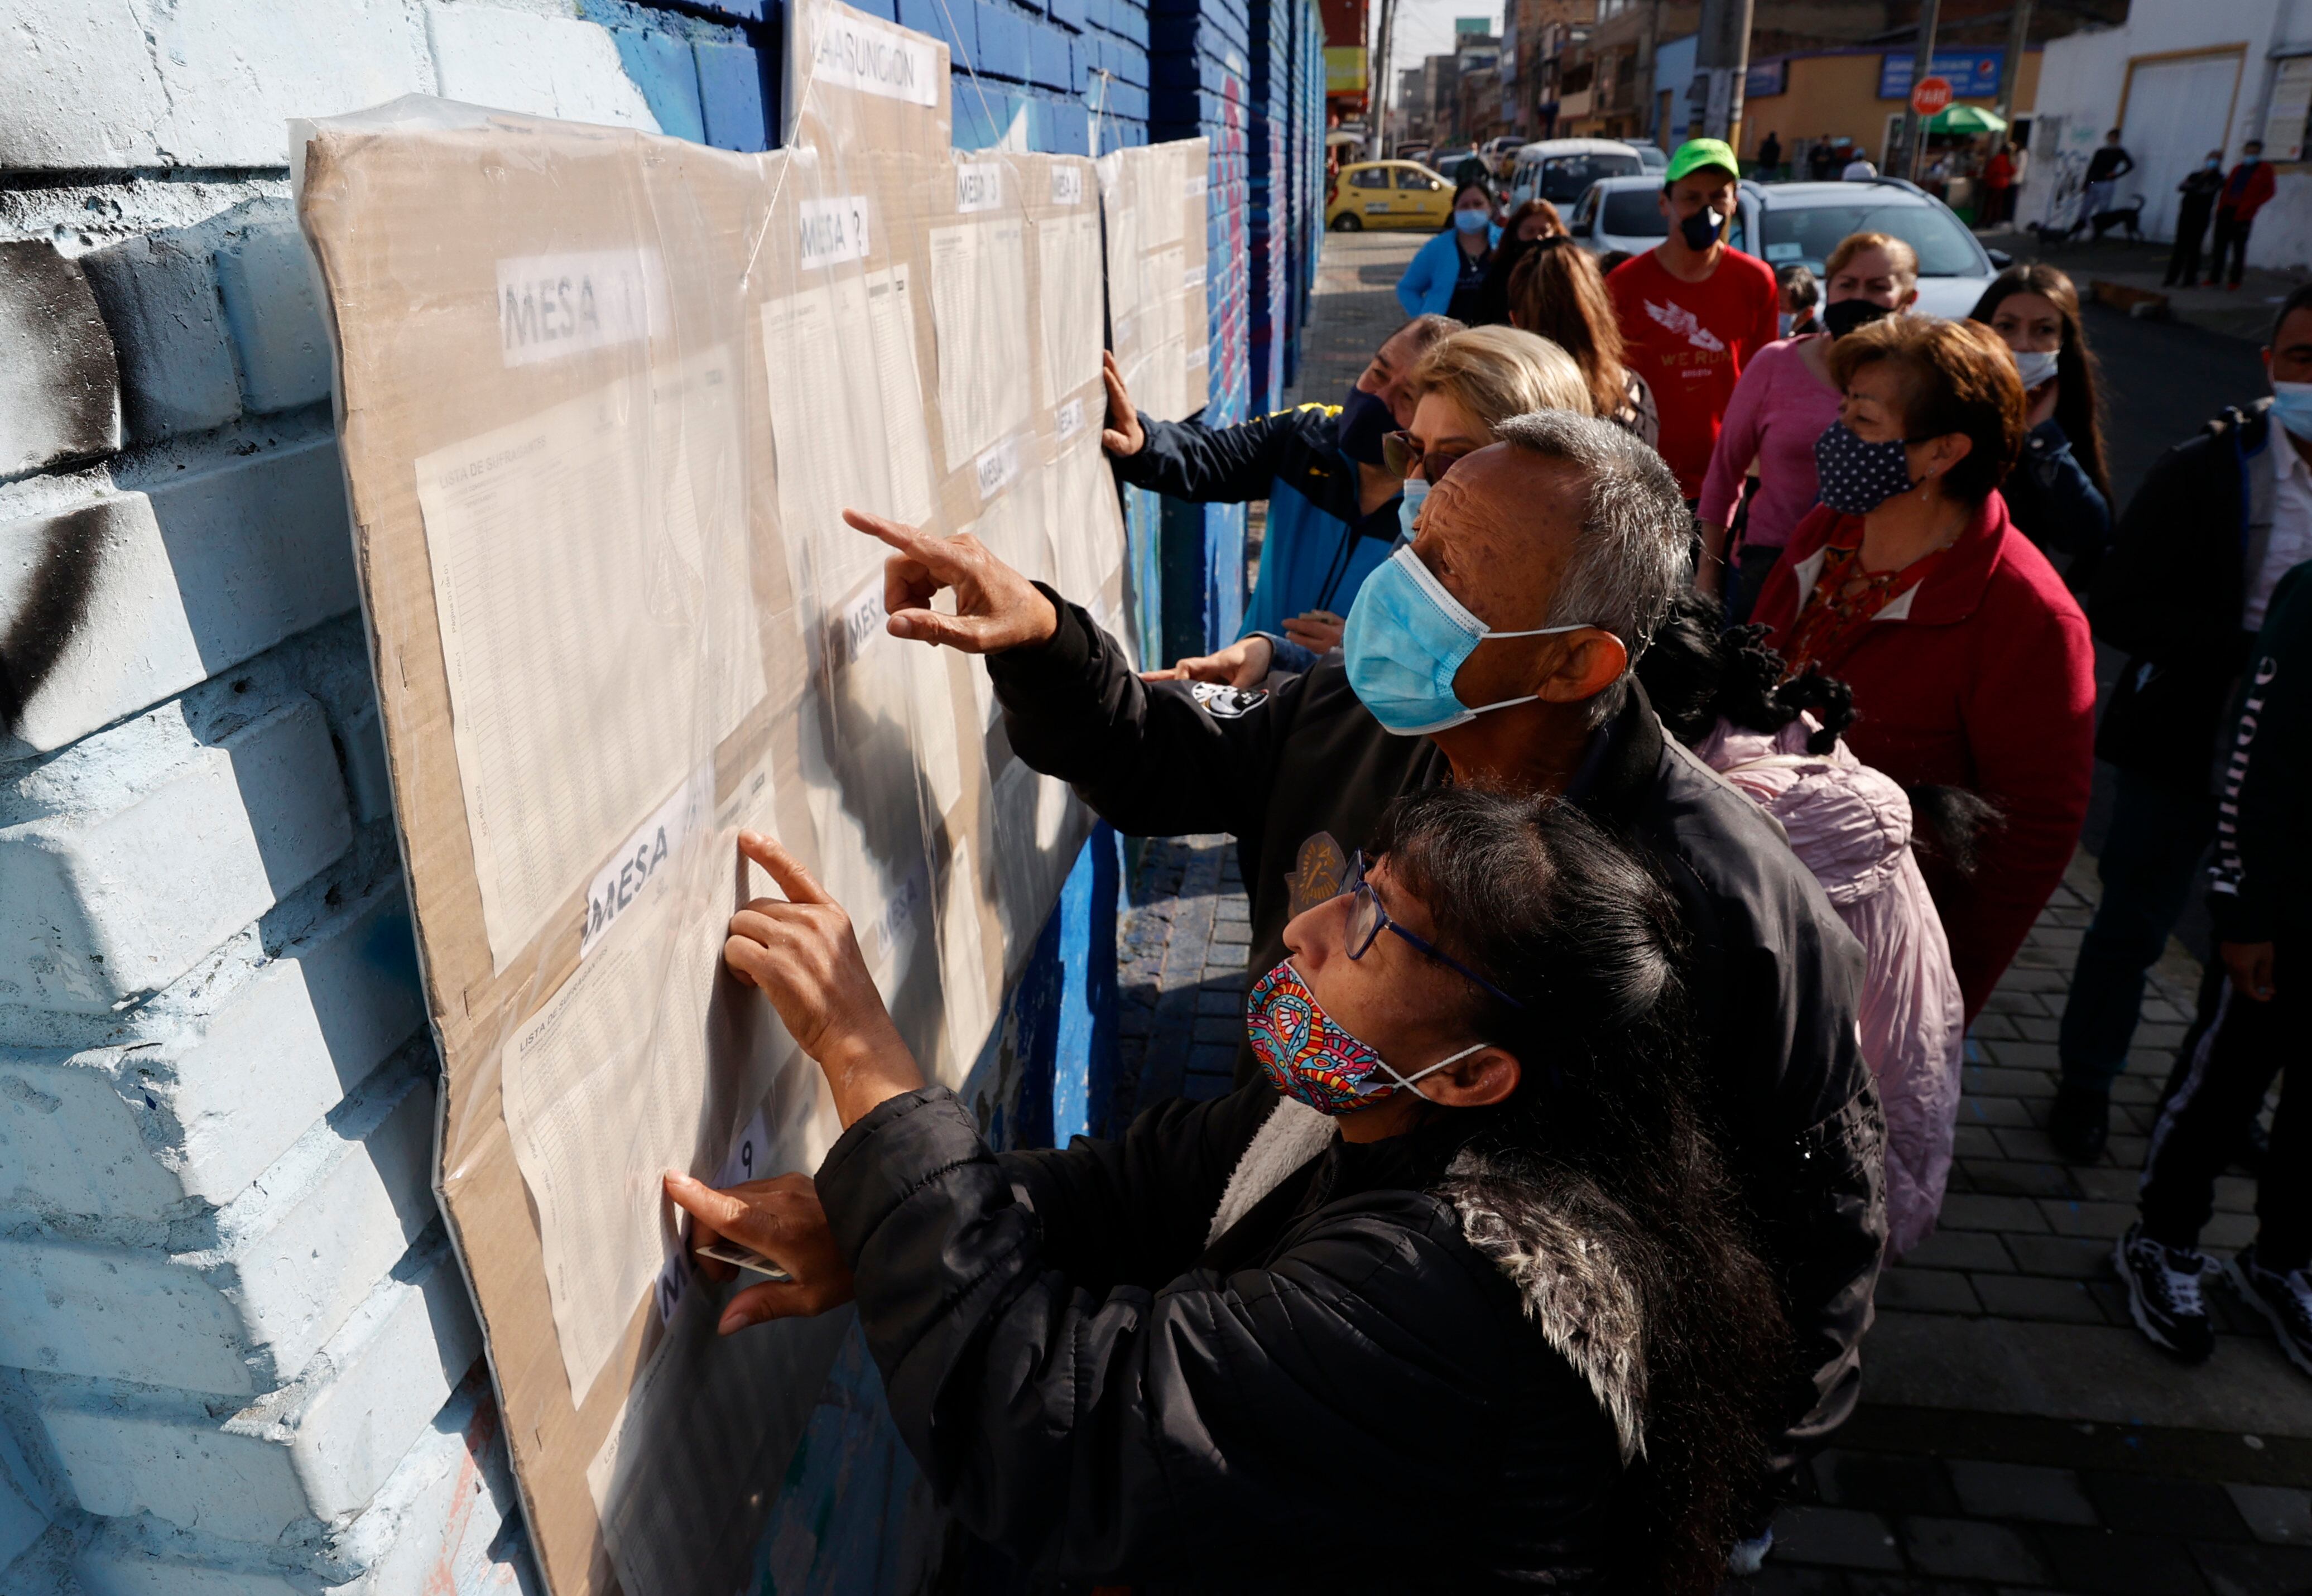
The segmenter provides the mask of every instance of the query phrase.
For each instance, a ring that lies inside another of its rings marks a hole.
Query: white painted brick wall
[[[0,526],[0,615],[55,583],[59,562],[72,563],[79,609],[63,646],[20,712],[13,736],[21,750],[49,751],[218,673],[359,602],[341,469],[334,440],[325,434],[157,483],[149,493],[109,494],[84,505]]]
[[[131,239],[92,252],[79,261],[93,289],[118,348],[130,436],[140,441],[219,427],[240,414],[240,390],[209,251],[205,239],[161,234]],[[6,133],[0,129],[0,147],[5,147]]]
[[[426,4],[426,25],[442,96],[468,103],[572,120],[633,127],[656,132],[659,127],[639,89],[626,76],[609,31],[590,22],[461,3]]]
[[[480,1337],[460,1273],[438,1227],[370,1297],[316,1363],[317,1375],[241,1408],[210,1409],[175,1393],[92,1381],[39,1380],[40,1419],[84,1509],[115,1518],[147,1513],[170,1524],[229,1540],[271,1546],[300,1530],[328,1525],[362,1511],[389,1481],[480,1355]],[[326,1546],[315,1548],[319,1561],[334,1555]]]
[[[0,1362],[31,1370],[172,1386],[188,1391],[250,1397],[296,1378],[436,1213],[431,1192],[434,1079],[422,1048],[365,1084],[327,1122],[314,1127],[247,1192],[211,1218],[176,1231],[22,1222],[0,1241]]]
[[[0,902],[9,906],[0,930],[0,999],[99,1013],[125,999],[157,990],[341,853],[350,841],[350,822],[327,726],[318,706],[300,697],[212,744],[195,747],[128,802],[95,811],[70,809],[0,825]],[[140,762],[136,741],[155,740],[156,715],[125,723],[74,747],[80,763]],[[9,819],[9,794],[0,785],[0,823]]]
[[[217,253],[215,259],[222,298],[241,369],[243,398],[249,411],[261,414],[287,409],[328,397],[331,386],[331,361],[328,337],[309,252],[293,221],[254,229]]]

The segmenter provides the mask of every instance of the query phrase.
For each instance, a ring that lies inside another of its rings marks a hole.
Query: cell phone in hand
[[[742,1270],[760,1275],[775,1283],[792,1283],[793,1276],[783,1267],[753,1250],[726,1239],[695,1248],[696,1255],[734,1266]]]

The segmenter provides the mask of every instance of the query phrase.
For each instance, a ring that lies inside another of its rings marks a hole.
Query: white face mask
[[[2023,385],[2027,391],[2036,389],[2057,375],[2060,356],[2058,352],[2012,351]]]
[[[1778,314],[1779,330],[1782,337],[1786,338],[1790,337],[1794,320],[1793,312],[1782,311]]]

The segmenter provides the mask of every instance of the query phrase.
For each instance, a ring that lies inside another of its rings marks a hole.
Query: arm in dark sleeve
[[[1045,589],[1059,614],[1058,630],[1041,645],[987,656],[985,664],[1005,715],[1004,727],[1012,750],[1034,769],[1069,782],[1100,816],[1131,836],[1165,836],[1218,831],[1244,835],[1257,830],[1273,780],[1280,719],[1297,706],[1301,678],[1285,677],[1275,690],[1231,695],[1226,702],[1233,713],[1215,716],[1190,682],[1143,683],[1115,644],[1083,611]]]
[[[1241,503],[1270,497],[1272,481],[1286,465],[1285,453],[1297,440],[1300,412],[1296,409],[1278,412],[1227,427],[1213,428],[1198,422],[1160,422],[1139,417],[1147,439],[1140,452],[1112,460],[1117,478],[1128,483],[1195,503]]]
[[[1207,1229],[1238,1161],[1279,1099],[1265,1083],[1256,1083],[1220,1099],[1200,1103],[1177,1098],[1147,1109],[1116,1141],[1076,1137],[1067,1148],[1003,1153],[998,1160],[1039,1218],[1047,1262],[1090,1291],[1122,1283],[1152,1285],[1187,1270],[1204,1250]]]
[[[2209,898],[2211,920],[2219,941],[2252,943],[2273,941],[2286,919],[2283,899],[2296,889],[2284,883],[2278,865],[2292,852],[2301,853],[2308,775],[2312,775],[2312,566],[2299,566],[2278,589],[2243,688],[2229,749],[2218,824],[2217,855]]]
[[[1064,1576],[1246,1575],[1311,1553],[1299,1537],[1339,1519],[1341,1481],[1387,1480],[1390,1508],[1358,1530],[1363,1551],[1402,1554],[1429,1537],[1453,1489],[1474,1490],[1497,1407],[1440,1362],[1457,1322],[1485,1320],[1483,1282],[1444,1266],[1429,1234],[1352,1215],[1314,1226],[1268,1267],[1224,1276],[1192,1271],[1153,1291],[1128,1286],[1094,1294],[1048,1265],[1037,1214],[1015,1200],[1010,1180],[950,1092],[935,1087],[890,1100],[854,1123],[830,1152],[816,1179],[834,1237],[855,1273],[860,1325],[883,1377],[895,1425],[941,1502],[971,1530],[1042,1571]],[[1343,1364],[1357,1372],[1353,1390],[1336,1390]],[[1395,1316],[1370,1305],[1388,1287]]]
[[[2216,608],[2199,592],[2217,578],[2216,561],[2236,557],[2239,486],[2236,481],[2218,497],[2215,467],[2230,461],[2230,445],[2223,439],[2199,439],[2166,453],[2156,461],[2122,513],[2093,581],[2087,605],[2096,639],[2144,660],[2168,666],[2210,660],[2238,661],[2237,615],[2228,626],[2211,626]]]
[[[2031,430],[2018,469],[2029,484],[2019,505],[2010,504],[2018,525],[2044,547],[2058,549],[2071,557],[2075,578],[2098,562],[2110,537],[2110,513],[2107,503],[2076,457],[2060,424],[2051,418]]]

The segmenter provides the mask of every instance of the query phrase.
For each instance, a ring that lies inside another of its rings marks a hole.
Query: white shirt
[[[2243,628],[2255,632],[2263,625],[2273,591],[2283,574],[2312,556],[2312,471],[2291,436],[2274,420],[2271,425],[2269,452],[2273,458],[2275,491],[2273,497],[2272,520],[2261,563],[2249,584],[2242,620]]]
[[[1852,162],[1843,170],[1842,178],[1846,180],[1866,180],[1877,176],[1876,167],[1868,159],[1859,158]]]

